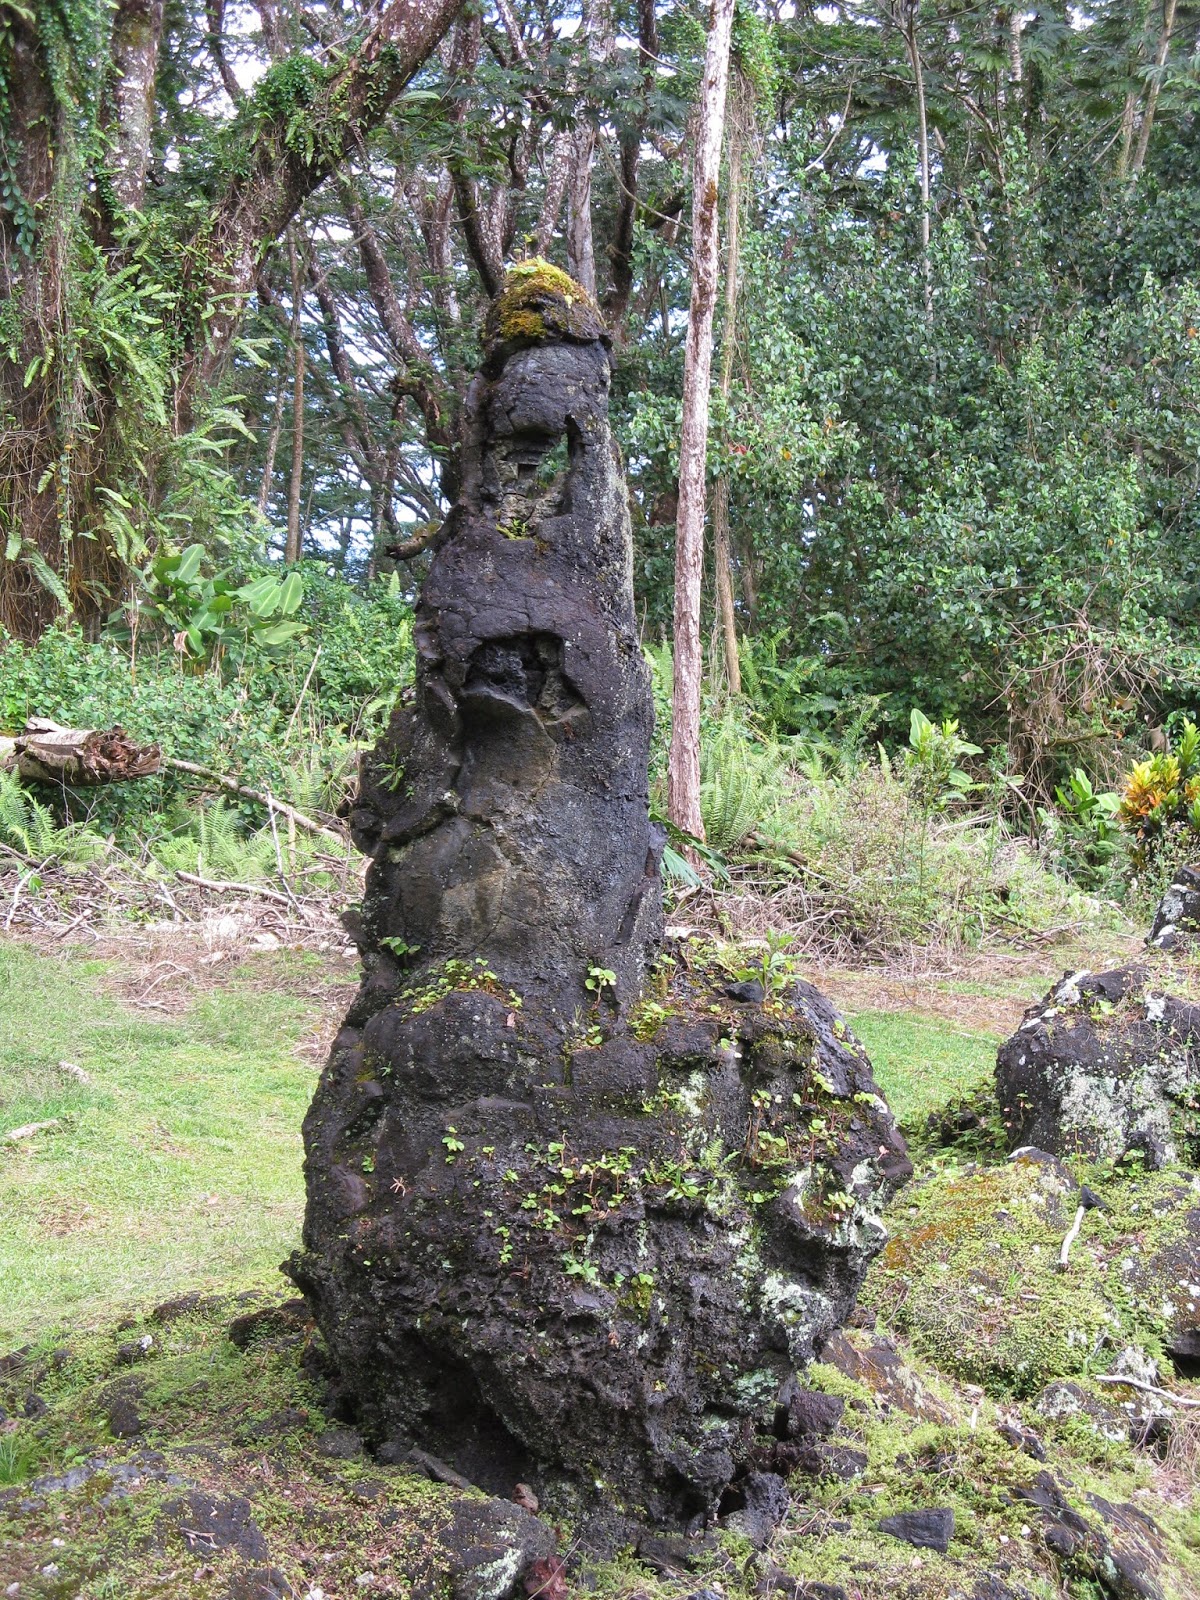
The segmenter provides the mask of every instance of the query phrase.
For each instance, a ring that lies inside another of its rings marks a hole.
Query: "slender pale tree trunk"
[[[285,369],[281,363],[277,381],[261,481],[257,499],[258,511],[265,516],[274,477],[274,465],[281,433],[285,396]]]
[[[568,182],[574,134],[565,130],[557,136],[552,147],[546,181],[545,194],[536,232],[536,253],[543,257],[547,255],[557,227]]]
[[[713,0],[697,120],[693,183],[691,300],[685,354],[675,566],[673,719],[668,772],[668,813],[675,825],[701,839],[704,835],[699,800],[699,747],[702,662],[701,657],[700,612],[704,535],[706,458],[714,314],[719,272],[719,175],[729,68],[734,0]]]
[[[569,273],[593,296],[597,294],[597,285],[592,212],[592,174],[598,134],[595,126],[588,116],[580,115],[572,138],[566,192],[567,206],[566,248]],[[610,62],[614,49],[614,34],[609,0],[583,0],[582,19],[589,54],[594,61]]]
[[[567,190],[567,231],[566,238],[568,269],[571,276],[594,297],[596,293],[596,276],[592,216],[592,170],[596,137],[595,129],[588,123],[581,121],[574,134],[571,152]]]
[[[742,186],[742,120],[745,98],[744,85],[739,81],[733,99],[727,148],[727,170],[724,313],[719,387],[724,400],[728,401],[732,382],[740,277],[740,210]],[[736,696],[742,693],[732,578],[729,505],[730,485],[728,472],[722,472],[714,483],[713,516],[715,585],[729,694]]]
[[[916,88],[918,117],[918,137],[921,195],[921,250],[924,302],[926,319],[931,325],[933,313],[932,267],[930,257],[931,211],[931,182],[930,149],[923,68],[917,34],[917,14],[919,0],[911,0],[905,14],[904,37]]]
[[[1022,36],[1024,21],[1019,4],[1009,14],[1007,22],[1009,49],[1009,81],[1014,86],[1020,86],[1023,82],[1023,69]]]
[[[1129,174],[1137,105],[1137,95],[1131,90],[1126,96],[1121,117],[1121,135],[1117,166],[1118,179],[1124,180]]]
[[[123,207],[140,208],[143,201],[152,134],[154,92],[159,46],[163,28],[164,0],[120,0],[114,9],[112,41],[113,161],[112,183],[116,198]]]
[[[305,351],[301,318],[303,299],[303,280],[293,231],[289,232],[288,249],[292,291],[293,400],[291,437],[292,453],[289,477],[285,561],[289,563],[299,562],[302,553],[301,494],[303,472]]]
[[[1169,51],[1176,13],[1176,0],[1164,0],[1162,29],[1160,33],[1154,59],[1154,73],[1151,80],[1146,109],[1143,117],[1132,165],[1132,172],[1135,177],[1142,170],[1146,158],[1160,90],[1162,77]]]

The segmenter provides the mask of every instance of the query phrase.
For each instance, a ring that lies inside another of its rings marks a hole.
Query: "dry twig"
[[[232,792],[279,812],[305,831],[332,840],[344,850],[348,843],[345,835],[316,821],[267,791],[258,790],[240,783],[237,779],[200,764],[173,757],[163,757],[163,765],[209,779]]]

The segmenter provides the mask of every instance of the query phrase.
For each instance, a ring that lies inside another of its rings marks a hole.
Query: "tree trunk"
[[[685,356],[675,568],[673,719],[668,772],[668,814],[677,827],[702,839],[704,833],[699,800],[699,746],[702,661],[701,657],[700,610],[704,534],[705,480],[713,327],[719,263],[719,177],[729,65],[734,0],[713,0],[704,71],[698,109],[693,185],[691,297]]]
[[[568,130],[558,135],[553,144],[545,182],[545,191],[536,232],[536,255],[547,257],[555,233],[557,229],[570,171],[573,136]]]
[[[140,209],[143,202],[153,123],[155,80],[164,13],[164,0],[120,0],[114,15],[112,41],[112,96],[114,119],[113,187],[116,199],[124,209]]]
[[[596,131],[588,122],[581,122],[574,133],[571,152],[567,193],[567,261],[569,274],[595,298],[596,278],[592,218],[592,168],[596,138]]]
[[[363,42],[308,109],[307,120],[313,131],[311,161],[300,141],[289,142],[287,114],[262,125],[242,174],[233,179],[204,225],[207,242],[184,286],[191,296],[216,307],[203,329],[192,332],[180,377],[177,414],[184,425],[189,420],[198,384],[212,379],[220,369],[258,275],[262,245],[280,236],[310,193],[360,149],[365,134],[380,124],[388,109],[463,9],[464,0],[390,0],[376,15],[376,21]]]
[[[287,526],[284,560],[290,564],[300,561],[302,553],[302,534],[300,505],[303,474],[305,349],[302,324],[303,283],[294,234],[292,230],[287,241],[292,291],[292,313],[291,328],[293,359],[292,447],[288,494]]]
[[[918,145],[921,193],[921,259],[925,313],[927,324],[932,324],[933,312],[932,267],[930,257],[931,174],[930,169],[930,153],[924,75],[917,37],[917,0],[912,0],[906,14],[904,37],[916,88],[918,117]]]
[[[1023,83],[1022,35],[1024,23],[1024,18],[1018,6],[1008,15],[1007,22],[1009,57],[1009,80],[1012,85],[1019,86]]]
[[[742,183],[742,134],[741,119],[744,112],[745,86],[740,80],[736,83],[727,144],[726,248],[724,308],[719,392],[727,402],[730,395],[735,352],[740,269],[740,210]],[[740,666],[732,578],[729,516],[730,486],[728,472],[722,472],[714,483],[713,516],[715,586],[729,693],[735,697],[741,693]]]
[[[1164,70],[1172,36],[1176,11],[1176,0],[1164,0],[1163,23],[1155,53],[1153,74],[1151,81],[1146,109],[1144,114],[1132,165],[1132,172],[1135,177],[1141,172],[1145,162]]]
[[[597,286],[592,209],[592,173],[598,134],[590,115],[582,111],[578,114],[571,146],[567,190],[567,224],[566,239],[568,271],[594,298],[597,294]],[[612,58],[614,46],[612,20],[608,0],[583,0],[582,22],[589,53],[595,61],[608,62]]]
[[[8,126],[18,198],[0,217],[0,298],[18,306],[21,323],[15,361],[0,360],[0,405],[16,422],[0,433],[0,521],[7,531],[0,568],[0,624],[18,637],[36,637],[57,611],[72,606],[84,620],[97,616],[124,584],[126,569],[101,532],[108,467],[105,442],[118,399],[106,381],[83,383],[61,356],[75,348],[68,285],[68,245],[88,226],[110,272],[133,271],[149,297],[160,289],[154,254],[126,256],[112,203],[99,199],[98,173],[78,170],[90,151],[77,140],[74,108],[56,83],[52,36],[42,20],[52,7],[16,10],[7,34]],[[293,138],[295,106],[256,121],[237,171],[199,219],[195,236],[179,241],[178,260],[185,264],[169,336],[180,354],[162,402],[176,434],[188,430],[200,388],[216,375],[228,352],[267,245],[284,231],[305,199],[362,145],[463,7],[463,0],[383,0],[357,49],[323,80],[303,113],[312,144]],[[103,164],[115,179],[108,187],[116,205],[143,205],[162,0],[115,0],[101,123],[109,145]],[[58,360],[30,371],[52,349]]]
[[[258,511],[265,517],[273,481],[275,459],[281,434],[285,392],[284,369],[281,363],[277,381],[261,481],[257,498]]]

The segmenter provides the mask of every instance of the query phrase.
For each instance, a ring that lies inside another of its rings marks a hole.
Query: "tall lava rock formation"
[[[661,956],[660,834],[650,819],[646,782],[653,704],[634,619],[627,492],[607,420],[610,362],[605,330],[589,298],[556,269],[532,262],[513,271],[485,326],[485,362],[468,395],[462,495],[440,536],[417,612],[417,686],[367,764],[351,826],[371,861],[358,937],[366,976],[333,1049],[305,1125],[307,1196],[304,1245],[287,1267],[315,1308],[347,1403],[375,1445],[421,1445],[496,1494],[528,1481],[550,1503],[678,1527],[709,1517],[773,1420],[779,1389],[848,1313],[868,1263],[885,1238],[878,1211],[911,1170],[862,1048],[815,990],[794,982],[777,992],[735,977],[712,948],[691,944]]]

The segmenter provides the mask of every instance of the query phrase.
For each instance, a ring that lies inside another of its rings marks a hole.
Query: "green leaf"
[[[184,550],[179,559],[179,564],[176,575],[179,582],[184,583],[190,583],[196,577],[205,554],[204,546],[197,544],[192,544]]]
[[[265,576],[236,591],[237,597],[245,602],[256,617],[266,617],[274,613],[278,606],[282,587],[275,577]]]
[[[292,571],[284,580],[281,589],[279,608],[283,616],[290,616],[298,609],[302,601],[304,592],[304,585],[302,576],[297,572]]]
[[[273,624],[265,629],[256,631],[256,638],[265,645],[272,646],[283,643],[306,631],[306,624],[291,621],[286,621]]]

